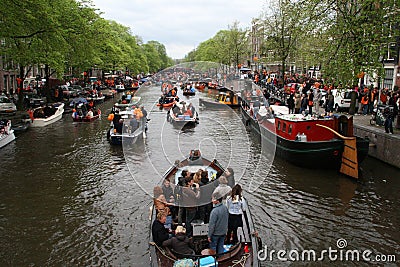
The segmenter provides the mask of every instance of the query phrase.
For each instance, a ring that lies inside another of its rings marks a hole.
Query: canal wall
[[[396,130],[394,134],[389,134],[385,133],[384,127],[380,127],[368,125],[354,118],[354,122],[353,126],[354,130],[354,135],[361,137],[368,137],[370,141],[369,156],[376,158],[395,167],[400,168],[400,136]]]

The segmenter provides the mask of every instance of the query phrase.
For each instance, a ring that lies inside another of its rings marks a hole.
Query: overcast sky
[[[250,28],[252,18],[259,17],[264,8],[265,0],[253,0],[249,1],[241,0],[201,0],[197,1],[187,0],[93,0],[93,4],[104,13],[102,17],[109,20],[114,20],[123,25],[130,27],[134,35],[140,36],[146,42],[153,40],[157,41],[165,45],[168,56],[175,58],[182,58],[201,43],[213,37],[218,31],[226,29],[236,21],[240,22],[239,26],[242,28]]]

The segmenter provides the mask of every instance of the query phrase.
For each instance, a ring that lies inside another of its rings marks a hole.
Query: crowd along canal
[[[247,132],[240,120],[239,111],[227,110],[219,112],[198,108],[200,122],[194,129],[179,129],[166,122],[166,113],[154,106],[160,94],[159,86],[140,88],[138,94],[149,113],[148,135],[137,147],[126,149],[110,145],[106,139],[106,131],[110,128],[106,116],[92,123],[73,123],[70,114],[65,114],[62,120],[48,127],[31,129],[0,151],[0,266],[148,266],[149,208],[152,202],[150,194],[154,185],[159,182],[162,174],[177,159],[181,159],[193,148],[200,148],[206,158],[216,158],[224,165],[233,167],[237,181],[244,186],[257,229],[267,250],[314,250],[318,252],[332,248],[337,250],[339,238],[348,243],[343,249],[370,250],[375,254],[394,255],[400,256],[400,199],[400,171],[370,158],[361,163],[363,179],[355,181],[330,170],[312,170],[299,168],[276,159],[270,166],[260,153],[261,147],[258,138]],[[322,265],[349,266],[368,265],[364,262],[328,262],[327,257]],[[108,114],[113,104],[109,100],[100,106],[104,114]],[[268,259],[262,264],[281,266],[291,263],[280,261],[274,257],[272,265]],[[197,106],[200,93],[190,99]],[[292,263],[297,266],[305,263]]]

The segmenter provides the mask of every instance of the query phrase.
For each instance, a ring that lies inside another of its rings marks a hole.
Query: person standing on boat
[[[228,185],[228,182],[227,178],[223,175],[219,177],[218,182],[219,180],[219,185],[217,186],[213,192],[214,193],[212,194],[217,193],[221,196],[222,196],[224,200],[225,200],[227,196],[231,193],[232,188]]]
[[[334,97],[332,91],[330,90],[327,97],[326,104],[326,110],[325,115],[331,115],[332,111],[333,113],[334,101]]]
[[[314,103],[314,95],[312,90],[310,90],[308,94],[308,102],[309,114],[311,115],[313,114],[312,111]]]
[[[289,112],[289,114],[294,114],[295,103],[294,96],[293,94],[290,94],[289,99],[287,101]]]
[[[299,114],[300,113],[301,105],[301,96],[299,90],[296,90],[295,97],[294,95],[295,101],[295,114]]]
[[[302,113],[306,111],[308,104],[308,99],[306,95],[304,93],[302,96],[301,104],[300,113]]]
[[[259,99],[258,101],[258,98],[254,101],[253,106],[253,118],[256,119],[257,119],[257,115],[260,109],[260,105],[261,106]]]
[[[242,216],[247,207],[245,201],[242,197],[242,189],[240,185],[236,184],[232,189],[231,195],[227,197],[227,206],[229,213],[228,228],[228,232],[227,234],[229,243],[234,244],[238,243],[237,229],[243,226]]]
[[[228,223],[229,215],[228,208],[221,203],[223,198],[218,192],[214,192],[212,196],[213,209],[212,210],[210,216],[208,232],[208,240],[210,243],[210,249],[214,250],[218,254],[223,253],[224,249],[223,247],[225,238],[228,230]]]
[[[197,209],[197,202],[200,197],[200,193],[199,184],[195,184],[193,180],[193,176],[190,176],[186,178],[186,185],[182,190],[182,200],[183,204],[185,207],[186,215],[186,219],[185,224],[187,228],[187,234],[190,238],[192,236],[193,230],[191,223],[192,223],[196,215]]]
[[[314,100],[315,106],[315,110],[317,115],[321,114],[320,113],[319,110],[320,106],[320,102],[322,99],[322,94],[319,88],[318,87],[316,93],[315,98],[315,102]]]

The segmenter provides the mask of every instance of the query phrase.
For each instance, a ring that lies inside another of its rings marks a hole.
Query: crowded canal
[[[191,149],[200,149],[205,157],[218,160],[223,166],[234,168],[236,181],[243,185],[256,228],[263,242],[263,250],[314,250],[318,252],[339,246],[338,240],[347,242],[341,248],[371,250],[373,254],[394,255],[400,253],[400,219],[398,194],[400,190],[399,170],[369,157],[361,164],[362,176],[358,181],[344,176],[333,170],[313,170],[291,165],[276,158],[272,161],[262,150],[259,138],[245,128],[240,118],[239,111],[228,108],[220,111],[198,107],[198,97],[208,97],[206,93],[199,93],[194,97],[181,97],[193,103],[199,115],[199,123],[194,127],[183,129],[167,122],[167,113],[155,105],[160,95],[160,86],[150,86],[139,89],[138,93],[149,117],[147,137],[132,147],[111,146],[106,137],[110,124],[105,115],[99,120],[92,123],[74,123],[69,113],[65,114],[61,120],[47,127],[30,129],[0,151],[0,180],[2,187],[0,194],[0,266],[149,266],[149,209],[152,203],[152,187],[161,181],[163,173],[177,160],[182,160]],[[288,264],[276,258],[266,258],[262,265],[284,265]],[[109,114],[114,101],[107,101],[99,106],[104,114]],[[337,265],[345,266],[367,264],[363,262],[338,260]]]

